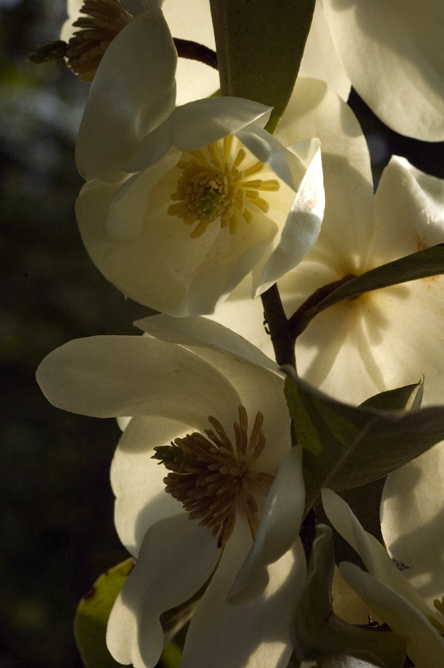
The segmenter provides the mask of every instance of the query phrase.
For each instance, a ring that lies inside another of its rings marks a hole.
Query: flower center
[[[177,189],[171,198],[176,203],[169,206],[168,213],[181,219],[187,225],[195,226],[191,234],[191,238],[198,238],[205,232],[209,224],[219,219],[221,228],[229,228],[230,234],[234,234],[242,222],[250,223],[253,216],[250,206],[265,213],[269,210],[269,203],[260,196],[260,192],[280,190],[280,182],[276,179],[250,179],[265,168],[265,163],[256,160],[245,169],[240,168],[247,156],[247,152],[240,141],[231,134],[223,139],[195,151],[183,153],[177,165],[181,171],[177,184]]]
[[[235,442],[234,446],[220,422],[215,417],[209,416],[208,420],[213,428],[205,430],[206,436],[196,432],[174,440],[171,445],[155,447],[156,454],[152,457],[161,461],[170,472],[164,479],[167,492],[182,503],[184,508],[190,513],[190,519],[201,519],[199,525],[211,527],[214,536],[218,535],[217,546],[221,547],[230,537],[234,529],[237,511],[242,510],[246,517],[254,540],[259,523],[258,508],[253,492],[265,495],[274,479],[273,475],[254,470],[253,463],[260,455],[265,445],[265,438],[262,432],[263,418],[262,412],[257,413],[251,433],[248,438],[248,418],[244,406],[238,408],[239,422],[234,423]]]
[[[432,615],[427,618],[438,631],[440,635],[444,637],[444,624],[435,619]],[[434,606],[444,617],[444,596],[441,600],[437,599],[433,601]]]
[[[68,48],[65,55],[69,65],[81,81],[92,82],[102,57],[111,42],[124,27],[132,20],[133,16],[124,9],[119,0],[85,0],[80,10],[84,15],[72,24],[79,28],[68,42]]]

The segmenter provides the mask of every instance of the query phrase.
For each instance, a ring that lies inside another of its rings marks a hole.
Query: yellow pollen
[[[265,213],[269,210],[269,202],[260,196],[260,192],[273,192],[281,189],[278,179],[250,179],[255,175],[264,170],[265,164],[258,160],[243,170],[239,168],[247,158],[247,152],[239,141],[231,134],[223,139],[196,150],[182,154],[177,166],[181,172],[177,181],[176,190],[170,198],[175,203],[170,205],[167,210],[168,214],[180,218],[186,225],[193,226],[191,237],[197,238],[203,235],[210,224],[217,220],[221,229],[228,228],[230,234],[235,234],[243,220],[248,225],[251,221],[255,211]]]
[[[262,431],[263,421],[263,413],[257,413],[250,435],[248,435],[248,417],[243,405],[238,407],[239,421],[233,424],[235,438],[233,444],[221,423],[213,416],[207,417],[212,429],[205,429],[205,436],[197,432],[176,439],[168,446],[155,447],[156,454],[152,457],[160,460],[170,472],[164,479],[166,491],[179,501],[188,512],[190,519],[200,519],[199,525],[210,527],[214,536],[218,535],[217,544],[220,548],[230,537],[234,529],[237,512],[244,512],[254,541],[259,526],[258,507],[254,494],[266,495],[275,476],[255,470],[254,463],[262,452],[265,445],[265,438]]]
[[[80,10],[83,16],[73,23],[73,27],[79,28],[68,42],[68,48],[65,55],[69,66],[77,75],[80,80],[86,82],[92,82],[103,55],[111,42],[124,27],[132,20],[133,16],[124,9],[119,0],[85,0]]]

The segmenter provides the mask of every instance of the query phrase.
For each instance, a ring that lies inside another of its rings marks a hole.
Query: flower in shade
[[[212,577],[194,613],[187,637],[181,667],[266,665],[286,667],[291,651],[289,634],[290,622],[305,572],[305,560],[298,536],[305,498],[300,449],[291,447],[290,422],[283,392],[283,381],[272,363],[256,349],[222,326],[197,318],[189,318],[182,328],[179,320],[158,316],[138,322],[139,327],[156,336],[101,336],[73,341],[51,353],[42,363],[36,376],[45,394],[54,405],[75,412],[101,417],[132,415],[119,442],[112,465],[111,478],[116,497],[115,520],[119,536],[137,562],[113,608],[108,627],[108,647],[117,661],[143,668],[155,666],[162,650],[163,636],[160,614],[188,600]],[[238,604],[228,604],[228,596]]]
[[[444,585],[443,570],[444,544],[441,526],[444,507],[442,497],[443,444],[439,444],[405,466],[388,475],[383,495],[381,529],[389,552],[370,534],[365,531],[346,503],[331,490],[325,489],[322,494],[325,511],[331,523],[359,554],[369,573],[363,571],[355,565],[344,562],[339,567],[342,575],[348,584],[376,614],[378,618],[386,622],[395,633],[408,639],[407,653],[417,668],[440,668],[444,663]]]
[[[318,289],[350,275],[359,275],[378,266],[444,241],[444,181],[421,172],[402,158],[393,157],[383,173],[374,195],[369,156],[364,137],[351,110],[321,82],[299,80],[289,107],[276,134],[284,144],[289,132],[300,140],[311,133],[321,138],[326,205],[322,228],[317,242],[305,259],[277,283],[286,312],[289,317]],[[374,291],[336,305],[317,315],[298,339],[296,357],[299,373],[310,383],[346,402],[359,403],[378,392],[416,382],[425,373],[425,403],[440,401],[443,391],[442,378],[444,370],[442,354],[444,315],[442,307],[443,276],[436,276]],[[245,281],[217,311],[214,317],[273,356],[270,340],[261,325],[263,318],[261,302],[249,299],[249,286]],[[305,105],[310,99],[319,103],[311,114],[305,113]],[[286,122],[292,117],[291,127]]]
[[[61,39],[68,43],[67,60],[69,65],[82,81],[92,82],[103,55],[111,42],[135,16],[152,8],[161,7],[174,37],[193,41],[214,49],[214,37],[208,0],[188,0],[185,12],[182,0],[115,0],[67,0],[68,18],[61,29]],[[219,87],[219,80],[217,71],[200,62],[186,58],[180,58],[177,67],[178,92],[177,99],[180,104],[214,93]]]
[[[270,112],[269,108],[245,99],[227,97],[205,99],[174,108],[176,54],[168,28],[159,9],[152,9],[137,16],[112,42],[94,79],[80,128],[76,150],[78,169],[87,181],[76,204],[77,219],[84,243],[95,264],[105,276],[133,300],[174,316],[210,314],[245,276],[252,274],[254,295],[260,293],[303,259],[318,237],[322,217],[324,200],[320,154],[317,140],[309,140],[288,149],[263,129]]]
[[[444,56],[442,48],[442,35],[444,28],[444,8],[441,0],[428,0],[426,12],[422,3],[412,0],[317,0],[312,24],[300,72],[304,76],[312,76],[328,81],[345,100],[352,85],[377,116],[392,129],[404,135],[428,141],[444,141]]]

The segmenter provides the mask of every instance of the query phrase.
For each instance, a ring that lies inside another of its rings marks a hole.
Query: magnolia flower
[[[298,266],[277,282],[287,315],[291,316],[303,302],[319,288],[350,275],[358,275],[383,264],[444,241],[444,181],[421,172],[402,158],[394,157],[384,171],[375,196],[373,190],[369,156],[364,137],[351,110],[320,82],[299,80],[292,99],[276,135],[284,144],[290,129],[286,118],[292,117],[291,133],[301,139],[312,133],[321,138],[326,205],[321,233],[315,247]],[[299,374],[310,383],[346,402],[359,403],[378,392],[416,382],[425,373],[425,402],[439,401],[442,397],[444,364],[442,353],[444,322],[442,303],[444,277],[436,276],[372,292],[340,303],[317,315],[297,341],[296,356]],[[260,300],[249,300],[249,285],[244,281],[225,304],[219,307],[214,318],[242,334],[272,357],[273,353],[269,338],[261,325],[264,317]],[[311,114],[304,114],[304,107],[309,99],[318,103]]]
[[[414,0],[318,0],[300,72],[304,76],[314,76],[329,82],[343,98],[347,98],[351,83],[375,114],[393,130],[414,138],[430,141],[444,141],[444,56],[442,48],[442,35],[444,28],[444,9],[441,0],[430,0],[426,6]]]
[[[68,18],[61,29],[61,39],[69,43],[69,47],[66,56],[69,65],[82,81],[92,81],[105,51],[111,42],[135,16],[154,7],[161,7],[170,29],[174,37],[189,40],[215,48],[210,9],[208,0],[187,0],[186,9],[182,0],[106,0],[67,0]],[[195,99],[213,94],[219,87],[219,79],[217,71],[198,61],[180,58],[177,65],[178,92],[176,97],[179,105]]]
[[[298,534],[305,500],[300,448],[290,448],[290,421],[283,392],[283,381],[273,364],[254,347],[219,325],[197,318],[184,322],[160,316],[138,322],[139,327],[155,336],[102,336],[72,341],[51,353],[41,364],[36,377],[48,399],[60,408],[100,417],[133,415],[119,441],[110,476],[116,497],[115,522],[121,541],[138,560],[114,606],[108,625],[108,647],[117,661],[140,668],[154,667],[162,651],[163,633],[158,617],[164,612],[188,600],[211,578],[192,618],[180,667],[286,666],[291,652],[289,633],[291,617],[305,573],[305,560]],[[227,603],[229,595],[238,605]]]
[[[389,475],[384,493],[382,528],[390,552],[397,560],[399,554],[409,560],[402,564],[403,571],[399,570],[382,545],[370,534],[364,530],[346,503],[331,490],[325,489],[322,494],[325,511],[332,524],[358,553],[367,569],[366,573],[353,564],[343,562],[339,568],[346,581],[357,593],[394,632],[408,639],[407,652],[417,668],[440,668],[444,663],[444,597],[443,566],[444,544],[440,528],[442,520],[442,460],[444,452],[442,443],[399,470]],[[401,542],[402,550],[395,549],[396,541],[391,544],[394,537]],[[433,528],[434,522],[439,529]]]
[[[176,55],[169,32],[160,10],[153,9],[137,16],[113,41],[107,50],[92,85],[77,141],[77,166],[87,182],[81,191],[76,208],[77,218],[84,243],[94,262],[104,275],[131,298],[160,311],[176,316],[211,313],[218,302],[226,297],[247,274],[252,274],[254,295],[264,291],[281,276],[303,259],[316,240],[320,227],[324,200],[320,156],[317,139],[287,149],[263,129],[270,112],[269,108],[251,101],[237,98],[209,98],[174,108],[174,71]]]

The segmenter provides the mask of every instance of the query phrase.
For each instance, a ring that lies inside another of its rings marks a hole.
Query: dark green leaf
[[[133,558],[129,558],[106,572],[97,579],[92,588],[81,600],[77,609],[74,624],[75,637],[79,651],[86,668],[120,668],[121,664],[113,659],[106,646],[106,629],[109,616],[114,603],[134,564]]]
[[[301,334],[316,315],[327,308],[343,300],[357,297],[363,293],[418,279],[444,274],[444,244],[438,244],[427,249],[419,251],[373,269],[347,281],[321,301],[311,308],[306,309],[294,324],[294,331],[297,336]]]
[[[320,490],[324,486],[339,491],[363,485],[384,476],[415,458],[440,441],[444,439],[444,407],[430,407],[407,412],[396,410],[387,411],[366,407],[354,407],[340,402],[323,394],[300,379],[292,371],[292,376],[285,380],[285,392],[298,443],[304,446],[303,468],[307,491],[307,508],[313,504]],[[394,395],[400,397],[407,395],[414,396],[415,390],[401,391]]]
[[[421,377],[418,383],[380,393],[368,399],[361,404],[361,407],[365,407],[374,408],[382,410],[412,410],[420,408],[422,402],[424,385],[424,377]]]
[[[247,98],[274,108],[267,128],[270,132],[274,131],[284,111],[293,90],[311,23],[316,0],[211,0],[211,6],[217,50],[217,58],[221,81],[221,94]]]
[[[291,631],[294,647],[294,663],[303,660],[316,660],[321,663],[330,656],[352,656],[369,661],[383,668],[402,668],[406,654],[406,640],[389,631],[375,631],[371,629],[362,629],[347,623],[333,613],[330,601],[334,566],[334,558],[331,529],[324,525],[318,525],[316,538],[313,544],[307,579],[295,616]]]

